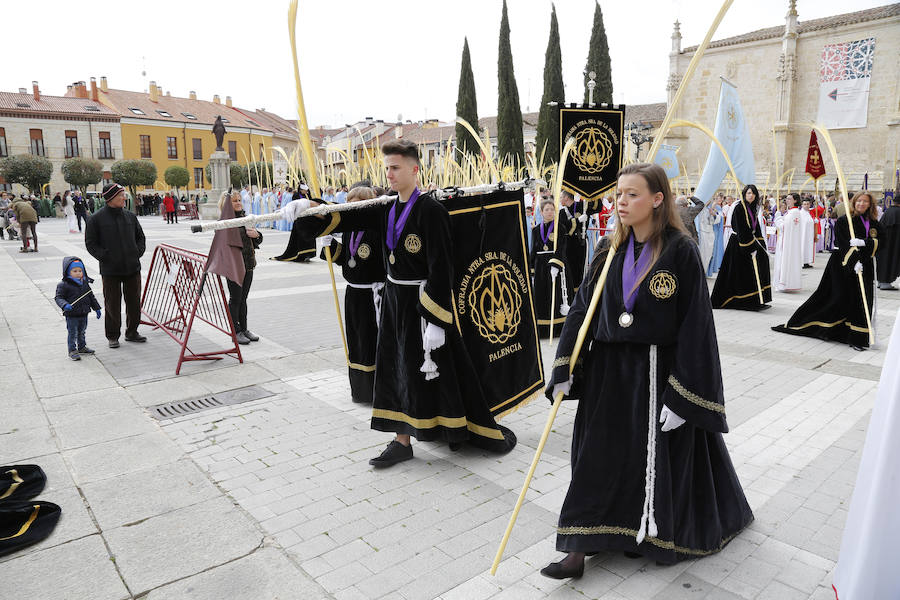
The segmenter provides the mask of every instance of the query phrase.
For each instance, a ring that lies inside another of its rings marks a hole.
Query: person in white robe
[[[900,347],[900,314],[897,315],[884,360],[876,397],[869,424],[855,486],[846,521],[839,555],[833,578],[833,586],[838,600],[857,600],[899,598],[900,594],[900,571],[897,560],[896,540],[900,537],[900,512],[897,507],[900,496],[900,446],[897,442],[896,429],[900,421]]]
[[[796,205],[785,213],[775,213],[774,224],[778,232],[774,264],[773,288],[777,291],[792,291],[802,289],[803,243],[805,239],[803,220],[804,215],[808,218],[808,214]]]
[[[735,202],[733,197],[729,196],[725,198],[725,204],[723,205],[725,222],[724,229],[724,242],[726,246],[730,237],[734,233],[731,224],[732,214],[737,203]]]
[[[699,214],[697,218],[698,227],[699,247],[704,272],[709,273],[709,265],[714,253],[715,244],[716,238],[715,225],[721,222],[722,217],[718,210],[715,202],[710,202]]]
[[[811,268],[814,261],[815,247],[815,221],[809,213],[809,201],[802,201],[801,206],[801,223],[803,231],[802,254],[803,264],[803,268]],[[800,198],[799,194],[793,193],[795,204]]]

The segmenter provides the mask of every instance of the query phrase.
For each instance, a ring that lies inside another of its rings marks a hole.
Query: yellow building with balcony
[[[69,87],[66,96],[91,99],[101,103],[120,115],[122,158],[151,160],[157,167],[157,180],[154,185],[145,187],[142,191],[162,191],[170,189],[163,178],[166,169],[174,165],[185,167],[190,175],[189,194],[193,196],[212,189],[206,179],[205,170],[210,156],[216,146],[212,128],[217,116],[221,115],[227,131],[223,141],[223,149],[230,154],[231,160],[242,165],[262,159],[272,163],[273,131],[256,120],[254,113],[233,106],[230,96],[222,103],[217,94],[212,101],[199,100],[193,90],[187,99],[170,95],[154,82],[150,82],[148,93],[113,89],[109,88],[106,78],[102,76],[99,87],[93,77],[89,88],[83,80]]]

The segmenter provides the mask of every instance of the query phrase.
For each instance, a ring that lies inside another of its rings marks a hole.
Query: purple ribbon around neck
[[[364,235],[366,231],[362,231],[355,233],[351,233],[350,237],[349,246],[351,257],[355,257]]]
[[[396,217],[396,202],[391,208],[388,218],[388,227],[386,243],[389,249],[393,251],[397,245],[404,227],[411,213],[413,207],[420,194],[417,186],[410,196],[398,220]]]
[[[545,227],[546,223],[543,221],[541,221],[540,228],[540,235],[544,245],[547,245],[549,241],[550,235],[553,231],[555,223],[552,220],[546,230],[545,234]]]
[[[870,226],[871,226],[870,221],[868,217],[860,216],[862,222],[865,228],[866,233],[865,237],[868,238],[869,234]]]
[[[629,236],[629,242],[624,262],[622,273],[622,287],[625,306],[625,310],[630,313],[633,309],[636,299],[636,294],[637,290],[635,286],[638,276],[641,273],[647,268],[651,257],[651,253],[647,251],[649,244],[645,243],[636,262],[634,258],[634,251],[635,237],[633,233]]]
[[[758,220],[756,214],[752,209],[751,204],[747,203],[745,204],[752,230],[751,232],[754,236]]]

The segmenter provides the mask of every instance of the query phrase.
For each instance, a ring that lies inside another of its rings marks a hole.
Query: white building
[[[53,165],[51,180],[47,192],[52,193],[72,188],[64,180],[61,167],[66,159],[78,156],[100,160],[104,169],[104,181],[95,187],[99,190],[110,178],[109,170],[114,160],[122,158],[120,118],[118,114],[92,99],[46,96],[41,94],[37,82],[33,82],[32,93],[21,87],[19,92],[0,92],[0,159],[19,154],[32,154],[49,158]],[[0,189],[19,193],[27,191],[20,185],[12,186],[0,178]]]

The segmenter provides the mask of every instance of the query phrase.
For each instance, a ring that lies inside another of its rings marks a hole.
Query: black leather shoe
[[[369,464],[374,467],[379,468],[385,468],[393,465],[413,458],[413,451],[411,446],[406,446],[396,440],[394,440],[389,443],[384,451],[376,458],[370,459]]]
[[[109,348],[119,348],[120,344],[118,340],[114,339],[115,340],[109,340],[108,344]]]
[[[554,579],[580,578],[583,574],[584,570],[584,561],[580,562],[577,568],[567,569],[563,566],[563,561],[551,563],[540,571],[543,576]]]
[[[637,559],[642,558],[642,554],[635,552],[627,551],[623,551],[624,556],[630,559]]]
[[[134,336],[125,336],[124,341],[141,343],[146,342],[146,337],[139,334],[135,334]]]
[[[261,339],[259,337],[248,330],[244,330],[243,333],[246,338],[251,342],[257,342]]]
[[[81,354],[94,354],[95,352],[94,350],[86,346],[79,348],[78,349],[78,353]]]
[[[454,452],[459,451],[462,447],[462,442],[450,442],[449,445],[449,449]]]

